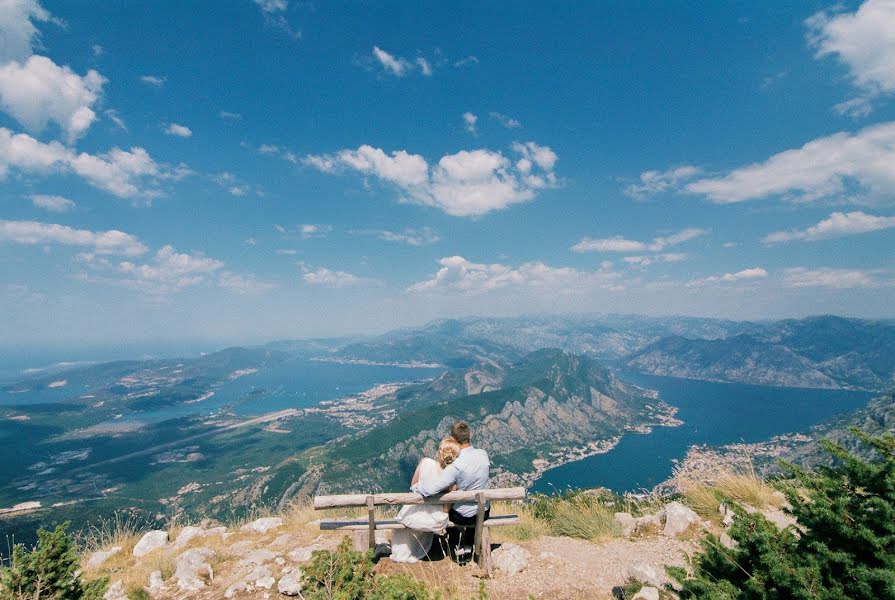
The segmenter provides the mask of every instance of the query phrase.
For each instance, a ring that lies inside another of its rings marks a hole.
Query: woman
[[[405,529],[398,529],[393,531],[391,561],[404,563],[413,563],[427,556],[435,534],[443,534],[448,523],[448,513],[450,505],[441,505],[424,504],[420,505],[407,505],[401,508],[396,520],[404,525]],[[413,476],[412,484],[436,478],[446,466],[452,463],[460,455],[460,445],[450,436],[441,441],[436,459],[422,458]]]

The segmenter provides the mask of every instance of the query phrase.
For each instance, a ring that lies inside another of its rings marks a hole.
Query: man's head
[[[459,443],[464,446],[469,445],[471,437],[471,432],[468,424],[463,421],[456,421],[451,428],[451,436]]]

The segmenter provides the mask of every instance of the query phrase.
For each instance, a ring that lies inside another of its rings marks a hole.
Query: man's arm
[[[455,483],[460,471],[453,465],[448,465],[436,479],[426,482],[421,481],[411,486],[411,490],[424,496],[431,496],[442,492]]]

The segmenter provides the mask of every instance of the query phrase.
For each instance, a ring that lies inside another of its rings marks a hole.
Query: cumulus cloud
[[[161,88],[165,83],[167,78],[153,75],[143,75],[139,77],[143,83],[152,87]]]
[[[201,283],[210,275],[223,268],[224,262],[197,253],[191,254],[179,253],[170,245],[166,245],[157,251],[150,262],[139,264],[129,261],[122,261],[118,266],[118,271],[123,277],[122,282],[127,286],[153,293],[162,294],[178,291],[184,288]]]
[[[462,116],[464,126],[468,133],[474,136],[477,136],[477,132],[476,125],[478,118],[474,113],[468,112],[464,112]]]
[[[469,55],[462,59],[456,60],[453,64],[454,68],[459,68],[473,65],[477,65],[481,62],[475,55]]]
[[[834,238],[871,232],[895,227],[895,217],[879,216],[872,215],[859,211],[847,212],[833,212],[830,217],[802,230],[797,229],[770,233],[762,241],[766,244],[772,244],[793,241],[811,241]]]
[[[224,120],[242,120],[242,115],[238,113],[223,110],[219,112],[219,117]]]
[[[278,283],[259,280],[252,274],[246,275],[242,275],[223,270],[218,277],[217,283],[222,288],[226,289],[235,294],[245,296],[257,296],[262,295],[278,287]]]
[[[764,269],[760,267],[753,267],[734,272],[730,272],[720,275],[691,280],[685,285],[688,287],[695,287],[717,283],[730,283],[763,279],[768,277],[768,272]]]
[[[301,224],[298,229],[301,238],[306,240],[312,238],[323,237],[332,231],[332,226],[323,224]]]
[[[43,8],[37,0],[4,0],[0,5],[0,62],[17,61],[23,61],[31,55],[39,32],[32,21],[45,22],[52,20],[50,14]]]
[[[29,245],[64,245],[85,248],[89,253],[99,255],[139,256],[149,250],[137,237],[117,230],[100,231],[96,232],[87,230],[77,229],[65,225],[28,221],[0,220],[0,241]]]
[[[637,255],[624,257],[623,261],[628,264],[644,267],[659,263],[671,263],[683,261],[687,259],[687,254],[681,253],[664,253],[653,255]]]
[[[875,199],[890,197],[895,185],[895,122],[887,122],[865,128],[853,134],[842,132],[810,141],[801,147],[776,154],[765,161],[738,168],[720,177],[705,178],[691,182],[685,188],[688,192],[703,195],[715,203],[732,203],[775,196],[779,196],[798,201],[809,201],[844,194],[853,186]]]
[[[170,123],[165,129],[165,134],[185,138],[192,137],[192,132],[190,128],[186,126],[180,124],[174,123]]]
[[[392,54],[374,45],[372,52],[373,57],[386,73],[398,77],[402,77],[416,70],[425,76],[432,76],[432,65],[423,57],[419,57],[413,61]]]
[[[497,112],[490,112],[489,115],[490,118],[497,121],[500,125],[507,129],[516,129],[521,127],[521,123],[517,120],[504,114]]]
[[[701,172],[700,168],[690,165],[686,165],[672,168],[665,171],[651,170],[641,173],[639,183],[628,185],[623,192],[630,197],[641,198],[660,193],[677,190],[682,182],[692,178]]]
[[[129,151],[115,148],[103,154],[93,155],[84,152],[78,153],[55,141],[44,143],[26,134],[13,134],[10,130],[0,127],[0,180],[4,179],[11,170],[37,174],[74,173],[81,177],[91,185],[123,198],[153,198],[161,193],[144,185],[165,179],[178,179],[189,174],[189,169],[182,165],[173,169],[157,164],[143,148],[133,147]]]
[[[263,13],[270,14],[284,11],[288,8],[288,4],[287,0],[254,0],[255,4],[260,8]]]
[[[327,173],[350,170],[374,176],[387,183],[395,185],[402,193],[401,201],[435,207],[452,216],[477,216],[534,198],[538,190],[556,186],[558,181],[553,170],[558,156],[548,147],[529,142],[513,144],[513,151],[521,156],[514,162],[499,152],[480,149],[442,156],[436,165],[430,166],[423,157],[401,150],[388,153],[365,144],[356,150],[344,150],[330,155],[309,155],[304,160],[305,164]]]
[[[12,61],[0,67],[0,102],[4,110],[28,129],[35,132],[43,131],[49,122],[55,122],[65,134],[70,142],[81,136],[97,118],[92,106],[99,100],[106,79],[94,70],[90,70],[82,77],[66,66],[61,67],[45,56],[31,56],[22,63]]]
[[[418,293],[438,291],[443,292],[458,292],[471,294],[482,293],[512,287],[553,289],[564,291],[594,285],[607,289],[615,290],[620,289],[619,274],[609,271],[582,271],[569,267],[551,267],[539,261],[525,263],[516,268],[498,263],[474,263],[461,256],[443,257],[438,263],[442,266],[431,279],[422,281],[410,286],[407,291]]]
[[[39,194],[31,196],[32,204],[36,207],[44,209],[50,212],[59,213],[67,212],[73,209],[76,205],[74,201],[59,195],[46,195]]]
[[[845,289],[878,287],[882,285],[892,285],[892,282],[882,282],[870,272],[863,270],[856,270],[840,268],[825,268],[809,269],[801,267],[796,267],[783,270],[783,283],[786,287],[797,288],[812,288]]]
[[[822,10],[806,20],[809,42],[816,50],[816,58],[834,56],[847,67],[854,84],[863,94],[850,108],[846,102],[846,109],[857,107],[856,115],[867,115],[870,111],[869,99],[881,94],[895,93],[895,3],[891,0],[865,0],[854,13],[848,12],[834,13]]]
[[[669,247],[683,243],[707,234],[708,230],[697,228],[687,228],[668,236],[659,236],[648,242],[628,239],[621,236],[597,239],[585,238],[570,248],[575,252],[616,252],[620,253],[643,252],[660,252]]]
[[[404,243],[410,246],[419,247],[436,243],[441,240],[440,236],[429,227],[423,227],[419,229],[407,228],[400,232],[396,232],[387,230],[380,230],[375,232],[378,238],[385,241]]]
[[[324,267],[319,267],[313,268],[301,262],[299,265],[303,273],[303,280],[308,284],[334,288],[347,287],[362,284],[369,280],[345,271],[332,270]]]

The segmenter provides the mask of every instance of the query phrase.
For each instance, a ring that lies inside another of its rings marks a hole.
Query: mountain
[[[664,422],[671,410],[658,400],[655,393],[625,383],[593,360],[554,349],[532,352],[513,365],[505,367],[490,366],[488,370],[470,369],[463,374],[463,382],[474,387],[435,402],[408,401],[395,417],[384,424],[322,448],[310,450],[299,459],[312,472],[315,465],[326,465],[325,469],[317,469],[317,491],[400,490],[406,488],[417,463],[422,456],[434,456],[438,442],[448,431],[451,423],[459,419],[469,421],[474,433],[474,443],[488,451],[492,460],[494,480],[505,483],[524,481],[540,469],[607,448],[626,430]],[[475,388],[483,380],[498,388],[488,391]],[[414,395],[424,399],[429,396],[422,388]]]
[[[650,374],[708,380],[797,387],[858,389],[882,391],[895,385],[895,355],[891,351],[895,346],[895,327],[882,322],[826,316],[794,320],[787,320],[766,324],[754,324],[746,327],[744,332],[725,339],[708,340],[674,336],[661,339],[632,354],[624,361],[627,368]]]

